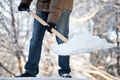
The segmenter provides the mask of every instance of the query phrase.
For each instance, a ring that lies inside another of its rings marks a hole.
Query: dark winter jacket
[[[50,12],[48,18],[48,22],[51,22],[56,24],[57,20],[58,21],[63,10],[64,9],[66,9],[72,11],[73,4],[73,0],[37,0],[36,11],[40,12],[38,11]],[[31,4],[32,0],[22,0],[21,3],[27,3],[29,6]]]

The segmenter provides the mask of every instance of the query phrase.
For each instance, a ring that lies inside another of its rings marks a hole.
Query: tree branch
[[[9,70],[0,62],[0,67],[2,67],[5,71],[14,76],[15,76],[15,74]]]

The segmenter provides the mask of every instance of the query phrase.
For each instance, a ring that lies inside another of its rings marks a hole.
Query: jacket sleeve
[[[32,0],[21,0],[21,3],[25,3],[29,5],[31,4]]]
[[[47,22],[49,23],[53,23],[56,24],[60,17],[62,12],[63,6],[63,0],[51,0],[50,5],[50,12],[48,16]]]

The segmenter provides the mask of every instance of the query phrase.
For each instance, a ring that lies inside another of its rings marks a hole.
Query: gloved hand
[[[54,28],[55,28],[56,25],[53,23],[49,23],[48,22],[49,26],[46,26],[48,32],[52,33],[51,29]]]
[[[25,3],[21,3],[18,7],[19,12],[20,11],[24,11],[29,10],[29,5]]]

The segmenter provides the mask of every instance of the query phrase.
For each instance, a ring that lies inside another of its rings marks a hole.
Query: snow
[[[63,78],[55,77],[57,78],[53,77],[30,77],[18,78],[6,77],[0,77],[0,80],[87,80],[89,79],[84,79],[72,78]]]
[[[83,34],[75,35],[74,35],[72,39],[68,40],[68,42],[66,43],[61,44],[54,47],[52,49],[56,54],[61,55],[71,55],[87,53],[98,50],[101,50],[110,48],[115,47],[115,45],[107,42],[105,39],[102,39],[97,36],[94,36],[89,33],[81,33]]]

